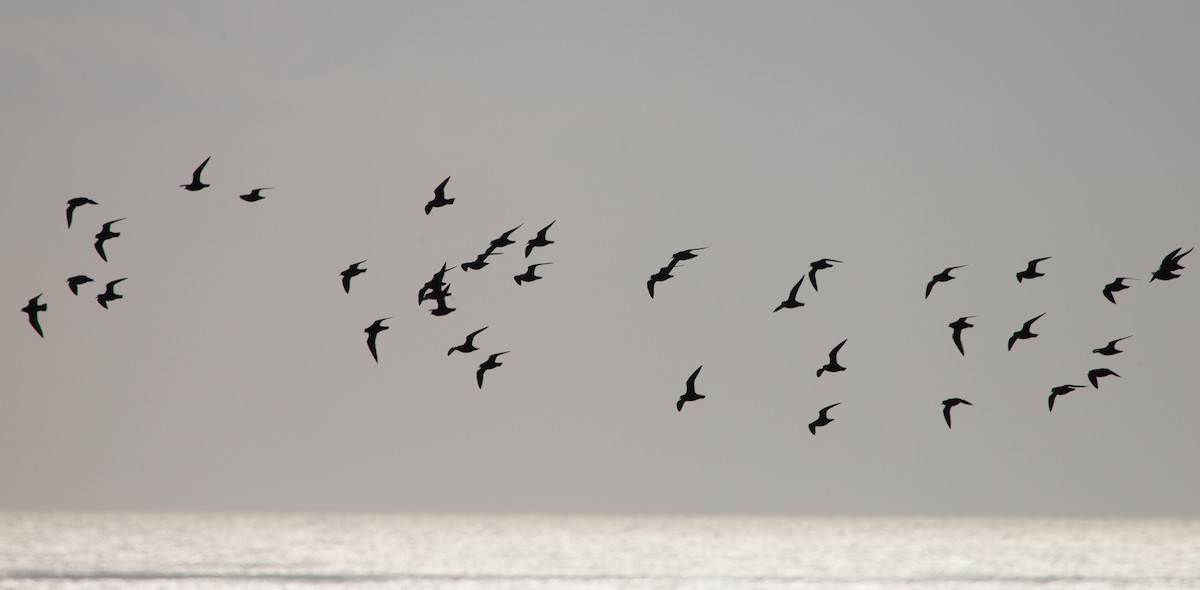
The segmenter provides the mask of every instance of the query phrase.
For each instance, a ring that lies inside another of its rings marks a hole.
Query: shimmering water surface
[[[1200,520],[1098,520],[595,516],[258,514],[236,515],[152,514],[0,513],[0,588],[7,589],[343,589],[674,589],[946,588],[1015,589],[1200,588]]]

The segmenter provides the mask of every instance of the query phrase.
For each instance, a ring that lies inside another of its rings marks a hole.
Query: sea
[[[1013,519],[830,517],[481,515],[473,514],[271,514],[62,513],[0,512],[0,588],[18,590],[267,590],[374,590],[393,589],[472,590],[726,589],[730,590],[857,589],[1157,589],[1200,588],[1200,520],[1156,519]]]

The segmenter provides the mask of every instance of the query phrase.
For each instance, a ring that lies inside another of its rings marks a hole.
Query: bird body
[[[378,363],[378,358],[377,354],[376,341],[377,335],[382,331],[390,329],[388,326],[383,326],[382,322],[392,318],[377,319],[363,331],[368,334],[367,343],[369,350],[376,363]]]
[[[501,355],[506,354],[511,351],[502,352],[491,354],[487,360],[480,364],[476,374],[478,387],[481,389],[483,384],[484,375],[487,371],[503,365],[497,360]]]
[[[442,268],[428,281],[419,289],[418,300],[419,305],[427,299],[436,299],[440,294],[445,292],[446,288],[444,281],[444,276],[448,269],[448,263],[443,263]]]
[[[686,390],[679,398],[676,403],[677,411],[681,411],[686,402],[695,401],[707,397],[696,392],[695,383],[698,374],[702,368],[702,365],[691,374],[686,383]]]
[[[950,273],[954,270],[965,267],[967,265],[960,265],[946,268],[940,273],[933,276],[927,285],[925,293],[926,300],[930,295],[934,285],[940,282],[947,282],[956,279]]]
[[[808,428],[814,436],[816,433],[816,428],[826,426],[834,420],[828,417],[827,413],[832,408],[840,404],[840,402],[825,407],[820,410],[818,418],[809,424]]]
[[[1098,380],[1103,377],[1110,376],[1115,376],[1120,378],[1120,375],[1110,369],[1104,368],[1097,368],[1099,369],[1094,369],[1088,372],[1088,378],[1093,388],[1099,389]]]
[[[95,235],[96,240],[95,245],[95,249],[103,260],[107,262],[106,254],[104,249],[104,245],[107,240],[120,236],[120,233],[112,231],[111,226],[125,218],[121,218],[103,224],[101,231]]]
[[[1038,337],[1038,334],[1032,333],[1031,328],[1034,322],[1046,314],[1043,313],[1025,322],[1020,330],[1014,332],[1008,341],[1008,350],[1012,350],[1013,346],[1017,340],[1033,338]]]
[[[74,212],[77,207],[87,204],[91,204],[95,205],[99,203],[86,197],[75,197],[67,201],[66,218],[68,228],[71,227]]]
[[[45,337],[38,317],[39,312],[47,311],[48,305],[38,301],[43,294],[40,294],[29,300],[26,306],[21,309],[22,312],[26,313],[30,324],[40,337]]]
[[[1163,259],[1158,270],[1153,273],[1150,280],[1151,282],[1157,279],[1165,281],[1172,280],[1181,276],[1175,273],[1185,268],[1180,264],[1180,260],[1194,249],[1189,249],[1187,252],[1179,253],[1182,248],[1176,248]]]
[[[1050,259],[1050,257],[1042,257],[1029,261],[1027,267],[1024,271],[1019,272],[1015,275],[1019,283],[1026,279],[1031,279],[1044,276],[1044,273],[1037,272],[1036,268],[1039,262]]]
[[[976,316],[964,316],[948,325],[953,330],[952,335],[952,339],[960,353],[965,357],[965,354],[961,338],[962,330],[968,328],[974,327],[974,325],[967,322],[967,320]]]
[[[519,274],[514,276],[515,281],[519,286],[524,282],[530,282],[538,280],[544,277],[536,276],[535,271],[536,267],[543,265],[554,264],[548,261],[547,263],[537,263],[529,265],[525,273]]]
[[[127,279],[127,277],[108,282],[106,285],[106,290],[97,296],[97,300],[100,305],[106,309],[108,308],[108,303],[115,300],[122,299],[123,295],[116,293],[114,289],[117,284]]]
[[[959,404],[974,405],[968,401],[961,398],[950,398],[943,401],[943,415],[949,429],[951,426],[951,408]]]
[[[1087,387],[1083,385],[1062,385],[1053,388],[1048,400],[1049,411],[1052,412],[1056,397],[1069,393],[1074,390]]]
[[[347,269],[340,272],[345,293],[349,293],[351,280],[354,277],[364,273],[368,270],[364,268],[360,268],[360,265],[365,263],[367,261],[365,260],[350,265]]]
[[[1116,303],[1114,296],[1115,293],[1129,288],[1129,286],[1124,284],[1123,281],[1128,280],[1138,280],[1127,277],[1117,277],[1113,282],[1106,285],[1102,291],[1104,297],[1114,304]]]
[[[1107,356],[1119,354],[1124,351],[1122,351],[1116,348],[1117,343],[1123,340],[1131,337],[1130,335],[1125,337],[1116,339],[1111,341],[1105,346],[1101,348],[1095,349],[1091,352]]]
[[[842,263],[841,261],[827,258],[824,258],[810,263],[810,270],[808,274],[810,282],[814,288],[814,292],[818,290],[816,275],[816,271],[833,267],[831,263]]]
[[[198,191],[209,186],[211,186],[200,181],[201,174],[207,164],[211,158],[211,156],[203,161],[195,170],[192,176],[191,184],[179,185],[189,191]]]
[[[847,341],[849,339],[845,339],[832,349],[829,355],[829,363],[817,370],[816,374],[818,378],[825,372],[840,372],[846,369],[838,363],[837,354]]]
[[[274,187],[265,187],[263,188],[256,188],[245,194],[239,196],[240,199],[249,202],[255,202],[266,198],[259,193],[264,190],[270,190]]]
[[[470,333],[466,338],[463,344],[450,348],[447,353],[447,357],[454,352],[457,351],[464,353],[469,353],[478,350],[478,347],[474,346],[473,341],[477,335],[488,328],[486,325],[485,327]]]
[[[426,215],[429,215],[433,208],[449,205],[454,203],[455,199],[445,197],[445,188],[450,178],[449,176],[437,186],[434,191],[434,198],[426,204],[425,209],[424,208]]]
[[[806,305],[804,303],[797,300],[798,292],[804,280],[804,276],[802,274],[799,280],[792,288],[787,299],[780,303],[775,309],[773,313],[785,308],[790,309]]]
[[[534,248],[546,246],[555,243],[547,238],[547,233],[551,226],[557,221],[555,220],[540,230],[538,232],[535,237],[528,241],[525,251],[525,257],[528,258]]]
[[[91,278],[84,275],[76,275],[67,279],[67,281],[69,288],[73,294],[78,295],[78,286],[93,281]]]

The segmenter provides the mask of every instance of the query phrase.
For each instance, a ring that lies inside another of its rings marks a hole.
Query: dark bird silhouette
[[[438,305],[435,309],[430,310],[431,314],[438,317],[447,315],[455,311],[457,308],[450,308],[447,304],[447,299],[450,295],[449,290],[450,285],[446,285],[434,298]]]
[[[198,191],[211,185],[203,183],[200,179],[201,174],[207,164],[211,158],[210,156],[203,161],[195,170],[192,176],[191,184],[179,185],[189,191]]]
[[[814,436],[816,433],[816,428],[826,426],[834,420],[828,417],[827,412],[834,407],[840,405],[840,402],[822,408],[819,412],[819,417],[808,425],[808,428]]]
[[[503,364],[497,361],[498,357],[511,351],[505,351],[503,352],[491,354],[487,360],[480,364],[476,374],[478,387],[481,389],[483,384],[484,374],[489,370],[493,369],[502,365]]]
[[[705,249],[708,247],[701,247],[699,248],[695,248],[679,251],[672,255],[672,266],[678,262],[689,260],[697,257],[696,251]]]
[[[95,244],[95,248],[102,260],[107,261],[106,254],[104,248],[104,243],[108,240],[120,236],[120,233],[112,231],[111,226],[125,218],[121,218],[103,224],[101,231],[95,235],[96,240]]]
[[[534,248],[546,246],[555,243],[552,241],[547,239],[547,232],[556,221],[555,219],[550,224],[539,230],[535,237],[528,241],[525,251],[525,257],[528,258]]]
[[[1175,272],[1186,268],[1180,265],[1180,260],[1194,249],[1190,249],[1186,252],[1180,253],[1181,248],[1176,248],[1163,259],[1158,270],[1153,273],[1150,280],[1151,282],[1156,279],[1167,281],[1172,280],[1180,276]]]
[[[1033,338],[1037,337],[1037,334],[1032,333],[1031,328],[1034,322],[1046,314],[1043,313],[1025,322],[1020,330],[1014,332],[1008,341],[1008,350],[1011,351],[1013,346],[1017,340]]]
[[[1016,277],[1019,283],[1026,279],[1032,279],[1043,276],[1045,274],[1037,272],[1036,268],[1039,262],[1050,259],[1052,257],[1042,257],[1029,261],[1027,268],[1023,271],[1016,273]]]
[[[490,242],[491,249],[499,248],[510,245],[516,242],[510,239],[511,234],[521,227],[524,224],[521,224],[516,227],[505,232],[495,239]]]
[[[686,383],[686,391],[681,395],[676,403],[677,411],[681,411],[685,403],[691,401],[695,401],[707,397],[697,393],[695,387],[695,381],[702,367],[702,365],[691,374]]]
[[[1063,385],[1052,388],[1052,392],[1048,399],[1049,411],[1052,412],[1056,397],[1067,394],[1074,390],[1087,387],[1083,385]]]
[[[67,279],[67,281],[69,288],[73,294],[78,295],[78,286],[93,281],[91,278],[84,275],[77,275]]]
[[[474,337],[489,327],[485,327],[470,333],[466,338],[463,344],[450,348],[447,353],[447,357],[456,350],[463,353],[470,353],[479,349],[473,344]]]
[[[651,275],[647,283],[647,287],[651,298],[654,298],[654,286],[657,282],[661,282],[673,278],[674,275],[670,274],[674,267],[678,264],[679,260],[673,259],[668,265],[659,269],[655,274]]]
[[[478,270],[488,265],[487,258],[493,255],[501,255],[502,253],[495,251],[495,247],[489,246],[484,252],[478,255],[474,261],[463,263],[460,266],[464,272],[468,270]]]
[[[432,278],[423,285],[419,291],[418,298],[418,305],[427,299],[435,298],[436,294],[441,293],[445,285],[444,280],[444,276],[448,269],[448,263],[443,263],[441,269],[434,274]]]
[[[949,429],[951,427],[951,408],[960,404],[973,405],[969,401],[959,398],[950,398],[942,401],[943,407],[942,413]]]
[[[1111,283],[1105,286],[1102,292],[1105,298],[1109,300],[1112,303],[1116,303],[1114,296],[1114,293],[1131,288],[1127,285],[1123,284],[1123,281],[1128,280],[1139,280],[1127,277],[1118,277]]]
[[[351,279],[356,276],[364,273],[368,270],[359,266],[367,261],[365,260],[350,265],[346,270],[341,271],[342,282],[345,292],[349,294]]]
[[[1099,369],[1094,369],[1088,372],[1088,379],[1094,389],[1099,387],[1098,382],[1101,377],[1112,376],[1120,377],[1120,375],[1109,369],[1105,368],[1097,368]]]
[[[804,280],[803,274],[800,279],[793,287],[790,291],[788,298],[780,303],[773,311],[776,312],[785,308],[790,309],[806,305],[805,304],[797,300],[798,292]]]
[[[544,277],[536,276],[535,271],[537,266],[553,264],[551,261],[546,263],[537,263],[529,265],[526,272],[514,276],[515,281],[519,286],[524,282],[530,282],[538,280]]]
[[[827,258],[824,258],[810,263],[810,270],[808,274],[810,282],[814,288],[814,292],[818,290],[818,287],[816,277],[816,271],[833,267],[831,263],[842,263],[841,261]]]
[[[389,317],[377,320],[363,331],[368,334],[367,343],[369,350],[374,360],[378,363],[378,359],[376,345],[376,338],[379,333],[390,328],[382,325],[382,322],[392,318]]]
[[[1095,349],[1091,352],[1107,356],[1119,354],[1123,351],[1117,349],[1116,344],[1123,340],[1131,337],[1131,335],[1110,341],[1107,345],[1101,348]]]
[[[449,205],[454,203],[455,199],[451,198],[447,199],[445,196],[445,188],[450,178],[449,176],[437,186],[434,191],[434,198],[426,204],[425,209],[426,215],[429,215],[433,208]]]
[[[967,265],[959,265],[946,268],[940,273],[933,276],[927,285],[925,293],[925,298],[928,298],[935,284],[941,282],[947,282],[956,278],[949,274],[954,270],[965,267]]]
[[[844,345],[848,339],[845,339],[832,349],[829,355],[829,363],[818,369],[816,373],[817,377],[821,376],[823,372],[840,372],[845,370],[846,368],[838,364],[837,357],[838,352]]]
[[[265,187],[263,188],[256,188],[250,191],[250,193],[240,195],[239,198],[248,202],[255,202],[266,198],[259,193],[264,190],[271,190],[275,187]]]
[[[71,227],[74,212],[77,207],[87,204],[91,204],[95,205],[99,203],[85,197],[76,197],[67,201],[66,217],[68,229]]]
[[[105,291],[97,296],[98,303],[103,307],[107,309],[108,307],[108,302],[124,298],[123,295],[116,293],[114,289],[117,284],[128,279],[126,278],[121,278],[107,283]]]
[[[44,338],[44,334],[38,316],[39,312],[47,311],[48,305],[38,301],[42,294],[40,294],[29,300],[26,306],[20,310],[27,314],[29,322],[39,336]]]
[[[967,322],[967,320],[976,316],[964,316],[947,326],[953,329],[952,338],[961,355],[965,356],[965,354],[961,338],[963,328],[964,329],[974,327],[974,325]]]

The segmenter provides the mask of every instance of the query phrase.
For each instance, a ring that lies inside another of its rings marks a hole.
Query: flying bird
[[[480,364],[476,374],[478,387],[481,389],[483,384],[484,375],[488,370],[493,369],[502,365],[503,364],[497,361],[498,357],[511,351],[502,352],[491,354],[487,360]]]
[[[478,347],[474,346],[473,341],[477,335],[488,328],[486,325],[485,327],[470,333],[466,338],[463,344],[450,348],[447,353],[447,357],[456,350],[463,353],[469,353],[478,350]]]
[[[798,292],[804,280],[803,274],[800,279],[793,287],[790,291],[788,298],[779,304],[773,311],[776,312],[785,308],[790,309],[806,305],[804,303],[797,300]]]
[[[827,412],[841,403],[840,402],[822,408],[819,412],[819,417],[808,425],[808,428],[814,436],[816,433],[816,428],[826,426],[834,420],[828,417]]]
[[[1102,292],[1105,298],[1109,300],[1112,303],[1116,303],[1114,296],[1114,293],[1130,288],[1129,286],[1124,284],[1123,281],[1128,280],[1139,280],[1134,278],[1124,277],[1117,277],[1113,282],[1106,285]]]
[[[365,263],[367,261],[365,260],[350,265],[346,270],[341,271],[342,282],[345,292],[349,294],[350,288],[351,278],[364,273],[368,270],[364,268],[359,268],[360,265]]]
[[[40,294],[29,300],[26,306],[20,310],[27,314],[29,323],[40,336],[44,338],[44,334],[38,318],[38,313],[48,310],[48,305],[38,301],[42,294]]]
[[[810,270],[808,274],[810,282],[814,288],[814,292],[818,290],[816,275],[816,271],[833,267],[831,263],[842,263],[841,261],[827,258],[824,258],[810,263]]]
[[[1017,273],[1016,277],[1019,283],[1026,279],[1032,279],[1043,276],[1045,274],[1037,272],[1036,268],[1039,262],[1050,259],[1052,257],[1043,257],[1041,258],[1037,258],[1028,262],[1027,268],[1023,271]]]
[[[91,204],[95,205],[99,203],[86,197],[76,197],[67,201],[66,217],[68,229],[71,227],[74,212],[77,207],[87,204]]]
[[[539,230],[535,237],[528,241],[525,251],[525,257],[528,258],[534,248],[546,246],[555,243],[552,241],[547,239],[547,232],[556,220],[553,220],[550,224]]]
[[[505,232],[495,239],[490,242],[491,248],[499,248],[510,245],[516,242],[510,239],[511,234],[512,234],[524,224],[521,224]]]
[[[114,289],[117,284],[127,279],[127,277],[108,282],[105,291],[97,296],[97,300],[100,305],[106,309],[108,308],[108,302],[124,298],[123,295],[116,293]]]
[[[1067,394],[1076,389],[1084,388],[1087,386],[1081,385],[1062,385],[1053,388],[1048,400],[1049,410],[1052,412],[1056,397]]]
[[[1122,351],[1116,348],[1117,343],[1123,340],[1131,337],[1130,335],[1125,337],[1110,341],[1105,347],[1095,349],[1091,352],[1107,356],[1119,354],[1124,351]]]
[[[932,277],[926,288],[925,297],[927,299],[931,292],[934,285],[940,282],[947,282],[956,278],[949,274],[954,270],[965,267],[967,265],[959,265],[946,268],[942,272],[937,274]]]
[[[192,176],[191,184],[179,185],[189,191],[198,191],[211,185],[201,182],[200,177],[203,170],[211,158],[211,156],[203,161],[195,170]]]
[[[427,299],[436,298],[438,293],[443,292],[444,282],[444,276],[448,269],[448,263],[443,263],[442,268],[434,274],[432,278],[423,285],[419,291],[418,298],[418,305]]]
[[[378,359],[376,345],[376,338],[379,333],[390,328],[382,325],[382,322],[392,318],[388,318],[378,319],[363,331],[368,334],[367,343],[369,350],[374,360],[378,363]]]
[[[963,328],[964,329],[974,327],[974,325],[967,322],[967,320],[976,316],[966,316],[958,319],[947,326],[953,329],[952,336],[953,341],[960,352],[964,357],[965,354],[961,338]]]
[[[488,265],[487,258],[492,255],[501,255],[502,253],[495,251],[495,247],[489,246],[484,252],[478,255],[474,261],[463,263],[460,266],[464,272],[470,270],[478,270]]]
[[[651,275],[647,283],[647,287],[651,298],[654,298],[654,287],[655,283],[664,281],[674,277],[674,275],[670,274],[679,261],[673,258],[667,266],[661,268],[655,274]]]
[[[837,363],[837,355],[839,351],[847,341],[849,339],[845,339],[833,348],[829,354],[829,363],[818,369],[816,373],[817,377],[821,376],[823,372],[840,372],[845,370],[846,368]]]
[[[78,286],[93,281],[91,278],[84,275],[77,275],[67,279],[67,281],[69,288],[73,294],[78,295]]]
[[[108,240],[120,236],[120,233],[112,231],[111,226],[116,223],[123,220],[123,218],[104,223],[101,231],[95,235],[96,240],[95,244],[95,248],[102,260],[107,261],[106,254],[104,248],[104,243]]]
[[[1186,252],[1180,253],[1181,248],[1176,248],[1163,259],[1158,270],[1153,273],[1150,280],[1151,282],[1156,279],[1167,281],[1172,280],[1180,276],[1175,272],[1186,268],[1179,264],[1180,260],[1194,249],[1190,249]]]
[[[942,401],[943,407],[942,413],[949,429],[951,427],[951,408],[960,404],[973,405],[969,401],[959,398],[950,398]]]
[[[438,305],[435,309],[430,310],[431,314],[438,317],[447,315],[455,311],[457,308],[450,308],[447,304],[447,299],[450,295],[449,290],[450,285],[446,285],[434,298]]]
[[[434,198],[426,204],[425,209],[426,215],[429,215],[433,208],[449,205],[454,203],[455,199],[451,198],[447,199],[445,196],[445,188],[450,178],[449,176],[437,186],[434,191]]]
[[[1014,332],[1008,341],[1008,350],[1011,351],[1013,346],[1017,340],[1034,338],[1039,335],[1032,333],[1031,328],[1034,322],[1046,314],[1043,313],[1025,322],[1020,330]]]
[[[708,247],[701,247],[699,248],[695,248],[679,251],[672,255],[672,264],[682,261],[690,260],[698,256],[695,251],[706,249]]]
[[[263,188],[256,188],[250,191],[250,193],[241,195],[238,197],[241,199],[248,202],[255,202],[266,198],[259,193],[264,190],[270,190],[275,187],[265,187]]]
[[[702,365],[691,374],[686,383],[686,389],[685,393],[681,394],[676,403],[677,411],[681,411],[685,403],[691,401],[695,401],[707,397],[697,393],[695,387],[695,381],[702,367]]]
[[[553,264],[551,261],[546,263],[537,263],[529,265],[526,272],[514,276],[515,281],[519,286],[524,282],[530,282],[538,280],[544,277],[536,276],[535,271],[537,266]]]
[[[1094,369],[1088,372],[1088,379],[1094,389],[1099,387],[1098,382],[1101,377],[1112,376],[1120,377],[1120,375],[1109,369],[1105,368],[1097,368],[1099,369]]]

